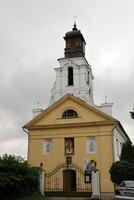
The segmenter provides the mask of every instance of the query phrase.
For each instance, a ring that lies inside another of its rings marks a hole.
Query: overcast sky
[[[66,32],[71,30],[73,25],[73,16],[77,16],[77,26],[81,31],[86,41],[86,57],[89,63],[92,67],[94,78],[94,99],[96,104],[99,105],[105,101],[105,96],[107,96],[107,102],[114,102],[113,112],[113,116],[119,120],[134,143],[134,120],[131,119],[129,113],[132,109],[134,101],[134,0],[45,0],[0,0],[0,154],[9,153],[23,156],[25,159],[27,155],[27,135],[22,129],[23,125],[32,119],[32,109],[36,107],[38,100],[42,108],[46,108],[49,102],[51,89],[55,80],[55,75],[54,68],[58,66],[57,59],[64,56],[64,48],[65,46],[63,37]]]

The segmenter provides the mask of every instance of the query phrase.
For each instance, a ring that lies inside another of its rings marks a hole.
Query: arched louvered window
[[[64,118],[73,118],[78,117],[78,113],[74,110],[73,109],[69,109],[65,111],[64,112],[62,116]]]
[[[68,86],[74,85],[73,84],[74,81],[73,80],[73,67],[68,67]]]

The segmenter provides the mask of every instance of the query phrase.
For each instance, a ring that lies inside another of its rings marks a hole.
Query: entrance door
[[[76,171],[74,170],[68,169],[70,170],[64,170],[63,173],[63,190],[66,191],[71,192],[72,191],[76,191]]]

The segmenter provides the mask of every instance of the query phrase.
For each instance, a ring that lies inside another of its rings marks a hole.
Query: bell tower
[[[64,37],[65,42],[64,57],[58,59],[59,64],[59,68],[55,68],[56,74],[56,80],[54,84],[54,86],[51,91],[51,94],[50,105],[57,101],[59,99],[66,94],[70,94],[75,96],[94,106],[93,97],[93,78],[92,71],[91,67],[85,57],[85,47],[86,43],[84,38],[80,30],[77,29],[76,23],[74,23],[72,30],[66,33]]]
[[[86,43],[82,34],[81,35],[81,31],[77,29],[76,24],[75,22],[74,24],[74,28],[73,26],[72,31],[66,33],[64,39],[66,43],[65,52],[64,51],[65,58],[69,58],[76,57],[85,56],[85,47]]]

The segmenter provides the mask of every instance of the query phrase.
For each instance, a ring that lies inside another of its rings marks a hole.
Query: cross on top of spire
[[[76,22],[76,18],[78,17],[74,16],[73,18],[74,20],[74,24],[72,29],[73,31],[77,30]]]

